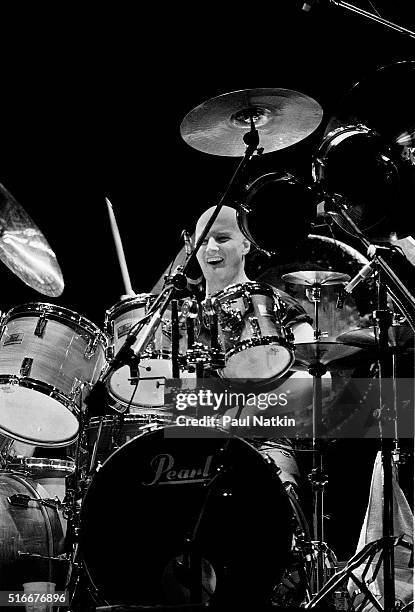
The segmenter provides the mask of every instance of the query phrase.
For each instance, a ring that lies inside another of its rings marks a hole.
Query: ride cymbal
[[[239,157],[244,155],[246,148],[243,137],[251,128],[251,116],[259,135],[259,147],[263,148],[265,153],[284,149],[306,138],[319,126],[323,113],[321,106],[317,101],[299,92],[286,89],[261,88],[241,90],[223,94],[208,100],[191,110],[182,121],[180,129],[181,135],[187,144],[200,151],[213,155]]]
[[[0,186],[0,260],[26,284],[40,293],[52,297],[56,297],[62,294],[64,287],[63,277],[55,254],[39,229],[23,208],[1,183]]]

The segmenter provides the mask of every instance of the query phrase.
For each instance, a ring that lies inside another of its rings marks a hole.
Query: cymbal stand
[[[314,594],[320,591],[324,584],[325,580],[325,555],[326,545],[324,541],[324,499],[325,487],[328,481],[328,477],[325,473],[321,440],[321,425],[323,417],[322,406],[322,377],[327,371],[326,366],[322,363],[317,361],[309,366],[308,371],[313,378],[312,415],[312,433],[313,467],[309,477],[312,486],[313,498],[313,536],[316,547],[317,563],[313,589]]]
[[[319,329],[319,309],[321,301],[321,289],[322,285],[319,283],[315,283],[310,287],[306,287],[306,294],[307,298],[310,302],[314,304],[314,323],[315,327],[314,332],[314,339],[318,340],[326,334]]]
[[[355,566],[352,562],[365,550],[360,562],[367,558],[368,567],[374,556],[371,552],[380,552],[380,558],[376,567],[376,574],[379,568],[383,562],[384,600],[383,611],[394,612],[397,608],[395,597],[394,546],[398,544],[397,538],[393,536],[393,476],[392,471],[393,441],[391,437],[383,426],[387,419],[388,403],[384,396],[384,391],[381,380],[390,374],[389,345],[389,336],[388,331],[392,321],[392,313],[387,307],[387,295],[389,291],[393,296],[398,295],[398,301],[412,328],[414,328],[415,308],[406,288],[382,256],[378,255],[377,249],[360,230],[348,213],[347,201],[341,198],[336,203],[333,197],[336,208],[368,251],[376,266],[377,310],[373,313],[379,329],[379,377],[380,381],[379,396],[379,408],[377,412],[381,441],[381,448],[383,475],[383,510],[382,521],[383,537],[369,544],[349,561],[345,575],[349,575],[360,587],[365,593],[366,597],[372,600],[372,595],[364,580],[358,582],[354,576],[352,570]],[[313,608],[324,597],[333,592],[338,583],[336,574],[326,586],[306,607]],[[377,610],[382,610],[377,601],[375,606]],[[366,568],[362,576],[366,576]]]
[[[316,547],[317,559],[317,565],[314,578],[313,593],[317,593],[323,586],[325,581],[325,555],[326,545],[324,541],[324,496],[327,479],[323,465],[323,454],[321,444],[321,425],[323,417],[322,408],[322,377],[327,371],[326,366],[319,361],[309,364],[308,371],[313,378],[312,417],[312,443],[313,465],[312,470],[308,477],[312,485],[313,501],[313,536]],[[321,283],[313,283],[310,287],[306,287],[306,296],[309,301],[314,304],[314,337],[317,342],[326,335],[319,327],[319,310],[321,302]]]

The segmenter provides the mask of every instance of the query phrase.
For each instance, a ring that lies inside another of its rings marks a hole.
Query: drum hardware
[[[9,504],[16,506],[23,507],[27,508],[31,502],[39,504],[47,507],[56,509],[61,508],[62,502],[58,499],[51,499],[47,498],[43,499],[37,498],[31,498],[30,496],[22,494],[15,494],[7,498]]]
[[[361,16],[370,21],[372,21],[381,25],[392,31],[395,31],[415,40],[415,33],[414,31],[397,24],[389,20],[382,18],[377,12],[369,12],[353,4],[346,2],[343,0],[330,0],[330,4],[343,9],[347,11]],[[312,6],[309,1],[306,5],[310,8],[302,10],[310,10]]]
[[[327,337],[327,332],[322,332],[319,327],[319,309],[321,301],[321,290],[322,286],[327,286],[338,285],[350,281],[350,276],[346,274],[330,271],[301,271],[297,272],[284,274],[281,279],[285,281],[305,286],[307,299],[314,304],[314,340],[319,340],[323,337]]]
[[[327,546],[324,540],[324,502],[325,488],[328,482],[328,478],[324,466],[323,448],[321,439],[325,433],[322,428],[323,420],[323,405],[322,378],[326,372],[336,368],[336,361],[357,352],[361,349],[334,342],[324,342],[319,339],[314,342],[296,344],[296,362],[293,369],[306,369],[313,378],[312,417],[312,442],[313,468],[308,477],[311,484],[313,499],[313,530],[316,561],[316,569],[313,579],[313,595],[317,594],[322,588],[326,579],[325,564],[325,553]]]
[[[194,342],[191,348],[187,349],[183,362],[195,370],[196,374],[196,378],[203,378],[205,373],[206,372],[216,370],[225,366],[225,356],[223,352],[218,349],[209,347],[199,342]]]
[[[4,186],[0,184],[0,260],[27,285],[42,294],[52,297],[57,297],[62,294],[64,287],[64,280],[56,256],[38,227],[24,209]]]
[[[373,314],[379,330],[379,374],[380,380],[391,375],[390,355],[388,349],[388,331],[392,323],[393,316],[387,305],[387,292],[389,292],[415,332],[415,299],[411,296],[410,292],[395,273],[377,247],[371,243],[369,239],[358,226],[350,213],[350,207],[345,198],[341,196],[333,199],[335,209],[344,223],[366,248],[376,266],[377,308]],[[384,610],[395,610],[394,544],[393,529],[393,511],[392,466],[393,456],[397,454],[398,444],[396,437],[397,426],[396,401],[393,407],[388,406],[388,397],[383,397],[382,386],[379,395],[379,408],[376,415],[378,419],[382,450],[383,484],[383,538],[370,544],[368,549],[369,555],[380,545],[382,556],[384,588]],[[390,427],[385,418],[385,411],[394,411],[392,432],[395,436],[395,441],[391,434]],[[366,585],[362,584],[366,597],[374,601],[373,597]],[[320,599],[318,592],[316,596],[310,603],[310,607]],[[387,252],[397,251],[391,246],[386,248]],[[386,251],[384,246],[381,251]]]
[[[382,538],[368,544],[351,558],[347,562],[343,569],[335,573],[331,577],[326,583],[319,593],[303,606],[306,609],[312,609],[316,607],[329,596],[336,593],[337,588],[348,580],[352,580],[355,585],[364,596],[358,604],[357,610],[363,610],[369,601],[376,610],[381,611],[402,609],[398,607],[386,608],[386,603],[382,607],[367,586],[366,571],[363,574],[361,579],[357,577],[353,572],[366,562],[366,568],[369,568],[376,556],[379,555],[374,572],[370,579],[370,582],[374,581],[381,567],[385,562],[384,553],[386,546],[402,546],[408,550],[412,550],[412,545],[404,539],[405,534],[399,536],[395,536],[391,538]]]

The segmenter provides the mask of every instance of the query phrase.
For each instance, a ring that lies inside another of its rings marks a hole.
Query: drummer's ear
[[[251,246],[250,242],[246,239],[244,237],[243,244],[243,254],[246,255],[250,250],[250,246]]]

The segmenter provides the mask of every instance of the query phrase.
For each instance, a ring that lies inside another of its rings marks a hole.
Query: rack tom
[[[271,380],[279,378],[289,370],[294,361],[293,333],[283,325],[284,305],[276,290],[266,284],[255,282],[247,282],[229,286],[212,296],[205,306],[210,326],[216,336],[214,340],[225,353],[225,367],[218,372],[221,377],[229,379],[260,379]],[[211,317],[215,317],[217,324],[213,325]]]
[[[133,412],[135,408],[162,407],[165,403],[165,381],[172,377],[171,324],[170,312],[166,310],[161,324],[156,330],[145,352],[138,363],[123,366],[113,373],[108,383],[108,392],[115,409],[123,412],[129,409]],[[122,347],[131,328],[148,313],[157,296],[149,294],[140,294],[136,296],[128,298],[116,304],[106,312],[105,323],[105,330],[110,340],[109,361]],[[180,310],[179,314],[180,354],[184,356],[187,349],[187,328],[185,319]],[[145,330],[141,330],[137,336],[138,340],[142,336]]]
[[[79,427],[79,418],[83,397],[83,392],[97,381],[105,363],[106,338],[96,325],[84,317],[64,307],[43,303],[29,303],[12,309],[4,316],[0,330],[0,432],[18,441],[43,447],[61,447],[69,445],[77,438]]]

